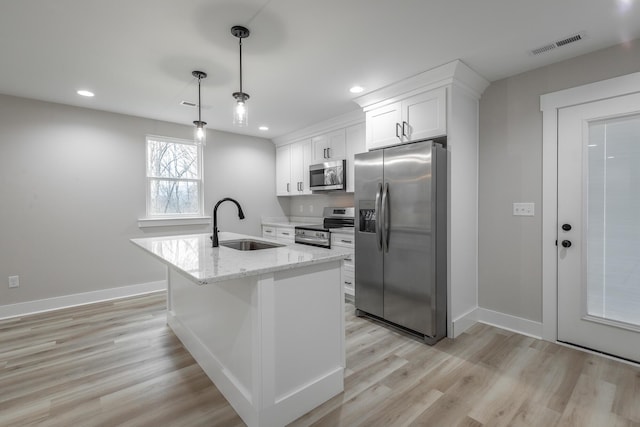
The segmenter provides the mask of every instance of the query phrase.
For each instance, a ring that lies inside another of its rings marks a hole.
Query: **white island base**
[[[187,274],[168,266],[168,323],[187,349],[248,426],[284,426],[342,391],[345,362],[344,331],[344,299],[340,276],[341,259],[207,284],[197,284]]]

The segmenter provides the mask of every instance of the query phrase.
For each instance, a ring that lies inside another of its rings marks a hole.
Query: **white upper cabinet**
[[[435,137],[446,135],[447,131],[446,102],[446,87],[436,89],[422,93],[366,111],[366,142],[368,150]]]
[[[446,95],[446,89],[444,87],[414,96],[402,101],[403,123],[402,135],[406,142],[416,141],[434,137],[442,136],[447,134]]]
[[[313,163],[322,163],[328,161],[345,159],[346,153],[346,142],[345,129],[341,129],[312,137]]]
[[[291,180],[293,188],[291,189],[292,195],[308,194],[312,194],[309,185],[309,167],[311,163],[311,157],[312,145],[311,140],[306,140],[291,144]]]
[[[354,174],[355,170],[354,163],[354,158],[355,154],[366,152],[365,133],[365,123],[361,123],[345,128],[346,136],[346,160],[347,166],[346,179],[347,181],[346,192],[354,192]]]
[[[286,196],[291,195],[291,145],[285,145],[276,148],[276,196]]]
[[[311,194],[309,183],[309,166],[311,163],[311,140],[307,139],[296,143],[278,147],[276,151],[276,196],[285,196]]]
[[[366,145],[368,149],[393,145],[400,143],[401,132],[400,125],[402,121],[402,115],[401,102],[396,102],[373,110],[366,112]]]

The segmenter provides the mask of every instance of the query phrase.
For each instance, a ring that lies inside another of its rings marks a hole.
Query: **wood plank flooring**
[[[353,306],[348,303],[346,313],[347,369],[345,373],[345,391],[294,422],[290,426],[581,426],[640,426],[640,368],[481,324],[476,325],[456,340],[445,339],[432,347],[370,321],[353,316]],[[166,325],[165,293],[149,295],[101,303],[19,318],[0,320],[0,426],[240,426],[244,424]]]

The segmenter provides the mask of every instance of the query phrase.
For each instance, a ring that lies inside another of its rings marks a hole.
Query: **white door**
[[[558,118],[558,340],[640,362],[640,93],[559,109]]]

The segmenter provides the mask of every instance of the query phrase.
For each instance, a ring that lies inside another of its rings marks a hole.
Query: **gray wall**
[[[129,242],[129,238],[163,234],[208,232],[209,226],[138,229],[137,220],[145,216],[145,133],[189,139],[193,130],[188,126],[0,95],[0,274],[0,305],[22,302],[162,280],[165,272],[161,265]],[[240,222],[232,204],[224,204],[219,211],[220,229],[255,235],[261,235],[260,220],[262,215],[281,216],[289,212],[288,201],[275,198],[275,147],[269,140],[209,130],[208,143],[204,151],[205,203],[207,215],[217,199],[226,196],[237,198],[243,206],[247,219]],[[7,278],[11,275],[20,275],[20,288],[8,289]]]
[[[479,306],[488,309],[536,321],[542,321],[541,232],[542,168],[542,115],[540,111],[540,95],[640,71],[640,39],[630,43],[616,46],[494,82],[485,91],[480,101],[479,210]],[[513,202],[535,202],[535,217],[512,217]]]

